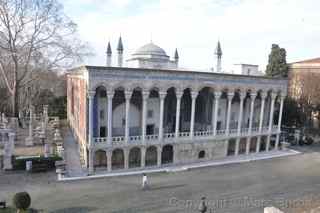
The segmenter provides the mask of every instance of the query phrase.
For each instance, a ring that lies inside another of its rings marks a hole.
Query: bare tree
[[[12,114],[17,117],[19,110],[19,98],[21,88],[25,88],[35,80],[32,73],[41,70],[52,70],[60,68],[65,68],[81,61],[83,57],[89,54],[86,44],[83,44],[77,37],[76,24],[73,22],[64,14],[62,5],[55,0],[0,0],[0,74],[12,99]]]
[[[308,122],[312,121],[311,120],[312,114],[320,105],[320,74],[316,73],[311,70],[306,70],[298,74],[298,81],[297,81],[299,84],[297,92],[298,102],[300,105],[302,109],[307,116]]]

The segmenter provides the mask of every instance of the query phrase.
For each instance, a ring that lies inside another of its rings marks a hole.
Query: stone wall
[[[175,150],[175,159],[177,164],[189,163],[217,159],[222,158],[227,156],[227,152],[228,142],[226,141],[205,141],[200,143],[180,144],[175,144],[174,148]],[[204,151],[204,156],[203,158],[199,158],[200,151]]]

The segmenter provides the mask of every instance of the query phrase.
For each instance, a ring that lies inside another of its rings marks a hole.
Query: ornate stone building
[[[97,170],[113,171],[119,169],[141,169],[147,167],[158,167],[173,164],[185,164],[201,161],[205,161],[237,155],[245,155],[278,149],[283,100],[287,93],[287,80],[253,76],[236,75],[208,72],[186,71],[180,70],[178,64],[179,58],[177,50],[172,61],[163,49],[152,43],[146,45],[136,51],[128,62],[132,67],[123,67],[123,47],[121,39],[118,45],[118,66],[112,66],[111,58],[112,54],[110,43],[107,52],[107,66],[82,66],[69,71],[67,83],[68,87],[68,118],[71,127],[79,143],[83,165],[89,168],[90,174]],[[279,116],[275,118],[274,111],[279,111]]]

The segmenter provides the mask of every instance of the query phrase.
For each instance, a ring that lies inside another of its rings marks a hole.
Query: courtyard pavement
[[[199,199],[203,196],[207,196],[208,206],[211,212],[234,212],[241,213],[262,212],[264,206],[275,206],[287,212],[311,212],[306,210],[320,206],[320,145],[316,144],[311,146],[298,148],[302,154],[237,164],[231,164],[212,167],[207,167],[177,172],[148,174],[150,185],[148,190],[141,190],[141,175],[136,175],[64,182],[57,182],[55,173],[28,174],[24,172],[17,173],[11,172],[0,172],[0,199],[6,199],[10,204],[14,193],[21,191],[28,191],[32,198],[32,207],[53,213],[77,213],[88,212],[92,213],[105,212],[109,213],[142,212],[148,213],[152,212],[175,213],[198,212]]]
[[[68,175],[74,177],[83,176],[86,174],[83,170],[81,166],[80,161],[79,149],[78,145],[75,140],[70,129],[68,128],[65,132],[64,142],[65,156],[66,164],[66,168]]]

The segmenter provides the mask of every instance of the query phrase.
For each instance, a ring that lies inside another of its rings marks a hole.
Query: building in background
[[[238,64],[234,64],[233,69],[233,74],[248,75],[257,76],[261,76],[266,75],[261,71],[259,71],[259,66],[257,65],[249,64],[245,64],[242,63]]]
[[[129,60],[133,62],[132,67],[123,67],[122,58],[123,49],[122,40],[118,41],[118,61],[116,65],[111,62],[112,53],[111,46],[107,53],[107,66],[83,66],[70,70],[67,80],[68,112],[68,120],[75,136],[80,145],[80,153],[82,160],[82,164],[88,168],[90,173],[101,170],[110,172],[117,170],[140,169],[205,161],[237,155],[246,155],[279,149],[279,141],[283,102],[287,92],[287,80],[245,75],[237,75],[209,72],[187,71],[179,69],[177,50],[172,61],[163,49],[152,43],[147,44],[138,49]],[[279,117],[274,117],[275,111],[279,111]]]
[[[320,105],[320,62],[320,58],[312,58],[314,59],[309,59],[301,61],[295,62],[289,64],[289,77],[288,75],[289,80],[288,95],[298,101],[302,105],[309,106],[310,108],[314,108]],[[319,128],[319,111],[312,110],[309,116],[311,116],[312,122],[313,127]]]

